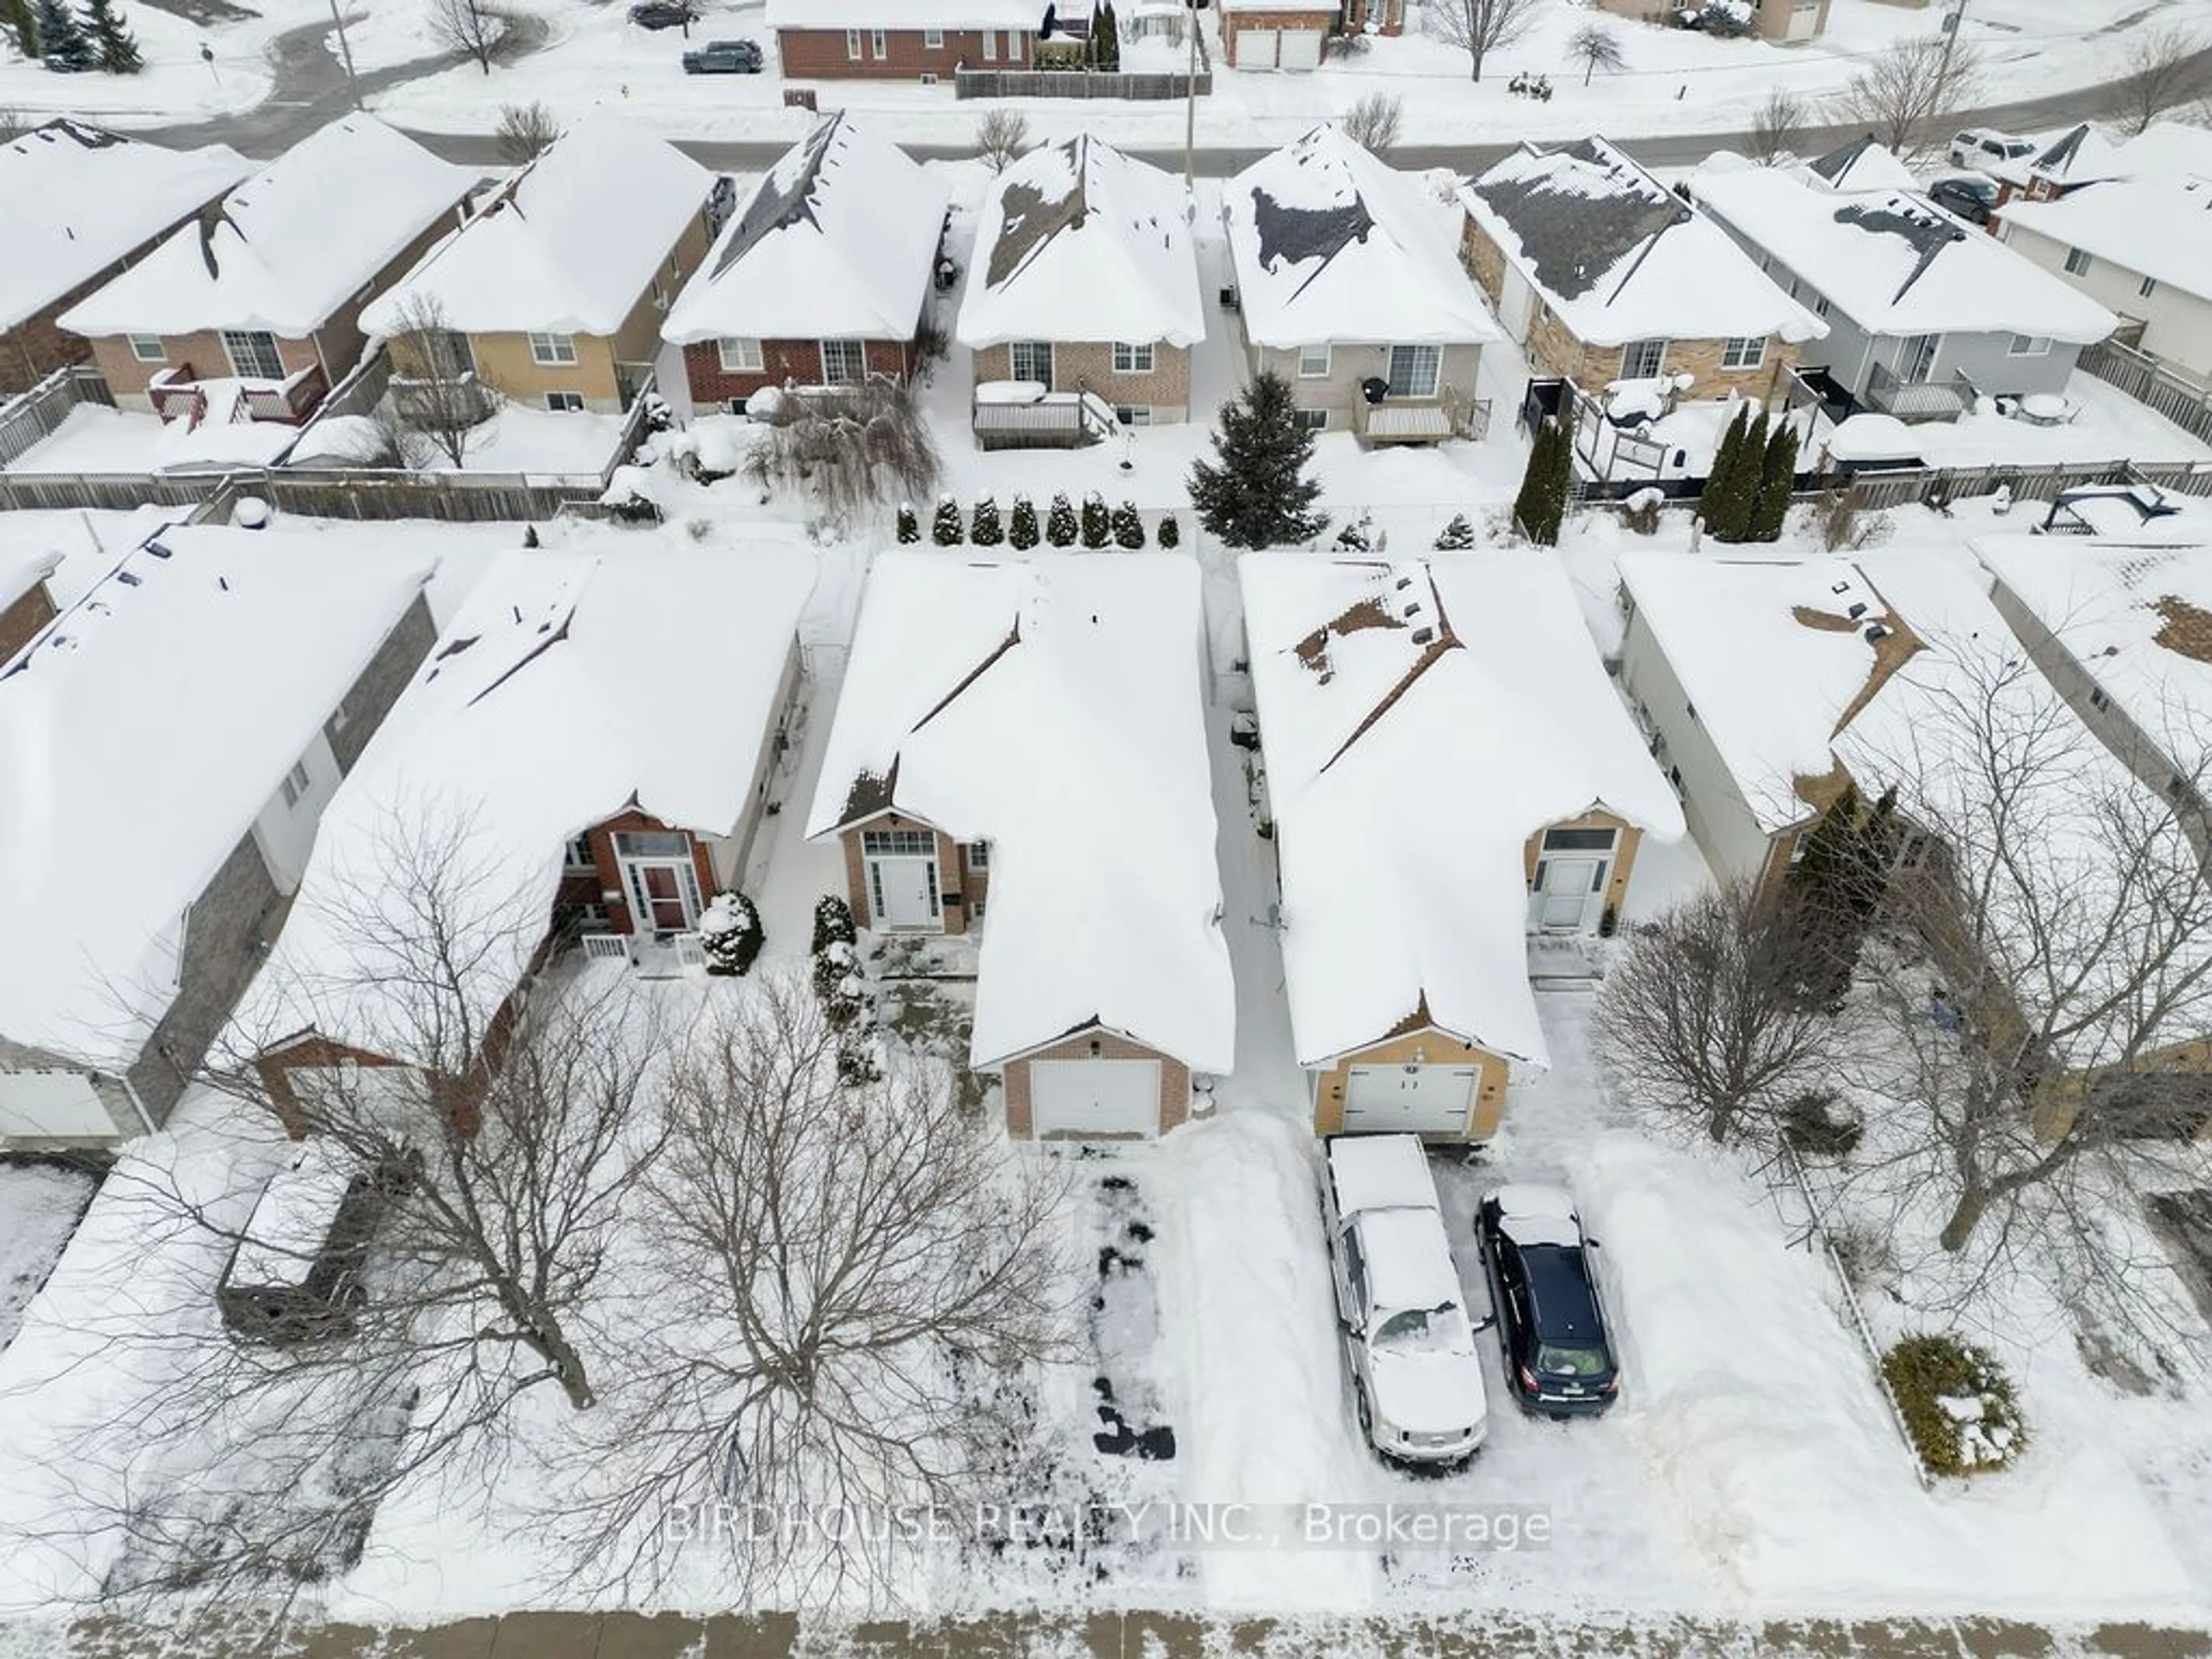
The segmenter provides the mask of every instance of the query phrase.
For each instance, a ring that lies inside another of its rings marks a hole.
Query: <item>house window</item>
[[[572,391],[556,391],[544,393],[544,402],[547,410],[554,412],[583,412],[586,407],[582,393]]]
[[[725,373],[758,373],[763,369],[763,358],[761,341],[755,338],[721,337],[717,343],[720,368]]]
[[[965,855],[968,868],[971,871],[986,871],[989,868],[990,849],[988,842],[978,842],[966,844]]]
[[[879,62],[884,60],[888,57],[885,31],[878,29],[871,32],[871,48],[873,58]]]
[[[1328,377],[1331,370],[1332,347],[1325,343],[1301,345],[1298,355],[1297,373],[1300,379],[1316,379]]]
[[[690,836],[682,831],[617,832],[613,837],[615,852],[619,858],[689,858],[692,845]]]
[[[992,63],[997,59],[997,34],[995,31],[986,30],[981,32],[981,56],[984,63]]]
[[[933,51],[942,50],[945,43],[944,29],[933,27],[923,30],[923,45],[926,49]]]
[[[1441,348],[1431,345],[1400,345],[1389,348],[1388,397],[1428,398],[1437,396],[1440,377]]]
[[[1766,341],[1765,336],[1730,337],[1724,341],[1722,363],[1723,370],[1738,372],[1755,370],[1762,366],[1765,352]]]
[[[1151,343],[1131,343],[1116,342],[1112,348],[1113,371],[1117,374],[1147,374],[1153,372],[1155,347]]]
[[[547,367],[572,366],[578,362],[574,337],[568,334],[532,331],[528,336],[532,364]]]
[[[1140,405],[1116,405],[1115,413],[1118,422],[1126,427],[1149,427],[1152,423],[1152,410],[1149,406]]]
[[[1301,428],[1308,431],[1317,432],[1326,430],[1328,424],[1328,412],[1325,410],[1307,410],[1302,409],[1297,411],[1298,423]]]
[[[1010,345],[1010,375],[1016,381],[1030,381],[1042,384],[1049,388],[1054,381],[1054,347],[1049,342],[1018,342]]]
[[[161,335],[134,333],[126,337],[134,359],[144,362],[162,362],[167,361],[165,340]]]
[[[1620,378],[1623,380],[1645,380],[1656,378],[1662,373],[1667,342],[1662,339],[1647,339],[1628,343],[1621,349]]]
[[[1612,852],[1616,842],[1617,830],[1608,828],[1554,829],[1545,832],[1541,849],[1544,854],[1585,852]]]
[[[2051,345],[2048,337],[2034,337],[2014,334],[2011,337],[2008,349],[2008,356],[2039,356],[2047,355]]]
[[[2139,297],[2148,298],[2152,296],[2157,287],[2156,279],[2145,276],[2139,283],[2138,293]]]
[[[854,62],[861,61],[863,57],[860,33],[857,30],[848,30],[846,33],[846,44],[848,60]]]
[[[334,736],[343,732],[352,718],[348,698],[342,698],[325,725],[325,730],[328,734]]]
[[[279,380],[284,379],[284,371],[275,337],[265,331],[223,331],[221,337],[234,375],[240,378]]]
[[[2064,270],[2069,274],[2081,276],[2087,275],[2093,262],[2091,257],[2083,250],[2077,248],[2069,248],[2064,262]]]
[[[308,791],[311,781],[306,763],[303,759],[295,763],[283,781],[280,792],[283,805],[289,809],[294,807]]]
[[[936,842],[933,833],[924,830],[864,830],[862,836],[864,856],[871,857],[902,856],[935,856]]]
[[[864,343],[858,340],[824,340],[821,344],[823,383],[829,385],[858,384],[866,378]]]
[[[570,871],[589,871],[597,867],[590,837],[588,833],[576,836],[568,842],[564,850],[564,869]]]
[[[1812,305],[1815,315],[1824,319],[1828,317],[1830,311],[1830,304],[1825,295],[1816,295]]]
[[[2101,712],[2108,708],[2109,700],[2100,688],[2092,686],[2087,694],[2087,701],[2093,708]]]

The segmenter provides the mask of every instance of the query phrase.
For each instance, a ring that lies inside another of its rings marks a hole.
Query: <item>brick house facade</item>
[[[815,386],[834,384],[825,377],[823,342],[817,340],[771,340],[731,342],[730,345],[750,349],[726,358],[724,341],[693,341],[683,348],[686,379],[695,408],[729,406],[740,412],[744,400],[761,389],[788,386]],[[866,375],[904,380],[911,375],[919,354],[916,339],[903,341],[868,340],[849,343],[860,347]],[[758,368],[727,368],[729,361],[751,362],[756,352]]]
[[[786,27],[777,29],[778,52],[787,81],[866,79],[951,82],[956,69],[1028,69],[1033,62],[1033,40],[1029,31],[963,28],[847,29]]]
[[[173,224],[103,270],[54,299],[15,327],[0,332],[0,400],[27,390],[56,369],[91,361],[92,352],[88,341],[59,327],[59,314],[98,289],[135,263],[177,228]]]

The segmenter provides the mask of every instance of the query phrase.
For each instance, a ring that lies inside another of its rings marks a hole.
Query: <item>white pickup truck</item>
[[[1469,1320],[1432,1178],[1419,1137],[1405,1134],[1340,1136],[1327,1140],[1324,1216],[1342,1333],[1361,1426],[1376,1449],[1394,1461],[1426,1464],[1457,1462],[1479,1449],[1486,1431],[1486,1397],[1474,1334],[1492,1322]]]

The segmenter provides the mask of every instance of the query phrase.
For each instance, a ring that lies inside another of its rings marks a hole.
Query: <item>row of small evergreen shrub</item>
[[[1079,513],[1064,492],[1053,495],[1041,523],[1036,505],[1026,495],[1015,497],[1010,512],[1003,516],[994,496],[983,496],[964,519],[958,501],[948,495],[939,499],[928,538],[937,545],[1009,546],[1024,551],[1043,544],[1057,548],[1079,546],[1093,550],[1113,547],[1133,550],[1148,544],[1144,519],[1132,501],[1109,509],[1103,497],[1095,492],[1085,498]],[[897,515],[897,540],[903,544],[915,544],[923,539],[919,517],[911,504],[902,504]],[[1180,527],[1173,514],[1163,514],[1158,526],[1158,546],[1172,550],[1180,545]]]

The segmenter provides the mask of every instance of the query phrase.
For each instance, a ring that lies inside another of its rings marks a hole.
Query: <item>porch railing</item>
[[[1974,409],[1978,391],[1963,374],[1954,373],[1945,380],[1905,380],[1882,364],[1872,364],[1863,398],[1874,409],[1903,421],[1954,421]]]

